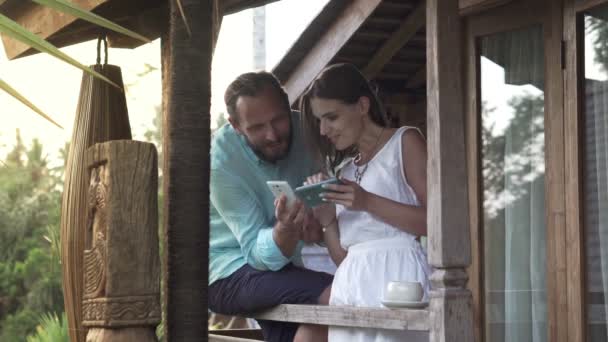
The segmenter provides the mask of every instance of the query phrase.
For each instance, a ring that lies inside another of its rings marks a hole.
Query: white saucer
[[[427,306],[428,306],[429,302],[427,301],[404,301],[388,300],[382,299],[381,302],[383,305],[389,308],[423,308]]]

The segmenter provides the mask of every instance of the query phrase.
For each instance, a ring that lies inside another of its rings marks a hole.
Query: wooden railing
[[[429,313],[427,309],[401,309],[367,308],[347,306],[296,305],[284,304],[254,316],[254,318],[258,319],[313,324],[318,324],[336,326],[371,328],[398,330],[408,330],[429,331]]]
[[[429,313],[428,308],[418,309],[403,309],[369,308],[346,306],[303,305],[285,304],[254,315],[253,318],[257,319],[310,324],[351,327],[369,328],[397,330],[429,331]],[[251,339],[229,336],[221,336],[215,335],[211,331],[209,341],[255,341]]]

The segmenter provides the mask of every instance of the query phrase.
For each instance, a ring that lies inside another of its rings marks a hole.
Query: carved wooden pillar
[[[427,0],[427,76],[428,192],[429,262],[435,269],[431,277],[432,288],[430,298],[430,342],[456,342],[473,341],[472,308],[471,292],[465,287],[468,279],[466,269],[470,264],[470,238],[468,222],[466,165],[464,124],[461,42],[461,19],[458,12],[458,0]]]
[[[90,176],[87,206],[87,223],[85,229],[83,315],[83,325],[89,328],[86,341],[110,341],[114,342],[131,341],[156,341],[155,327],[161,320],[160,295],[160,261],[159,257],[157,191],[158,187],[157,154],[153,144],[123,140],[94,145],[87,150],[85,162]]]

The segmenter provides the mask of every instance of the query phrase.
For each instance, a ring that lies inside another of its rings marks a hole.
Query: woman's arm
[[[340,244],[340,239],[338,222],[334,219],[329,225],[323,228],[324,236],[324,241],[328,249],[330,256],[336,265],[339,266],[346,256],[348,252],[342,248]]]
[[[404,204],[370,193],[368,201],[368,212],[377,217],[383,221],[411,234],[417,236],[427,236],[426,219],[426,208],[413,206]]]

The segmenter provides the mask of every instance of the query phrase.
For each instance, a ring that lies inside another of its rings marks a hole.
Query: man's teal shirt
[[[313,164],[301,136],[298,113],[291,113],[291,129],[292,139],[288,155],[275,163],[269,163],[262,160],[251,150],[243,136],[238,134],[229,123],[217,130],[212,140],[211,157],[210,202],[210,240],[209,263],[209,284],[228,276],[246,264],[260,270],[278,270],[290,262],[301,265],[301,241],[293,256],[286,259],[272,238],[272,229],[275,223],[274,197],[265,183],[270,180],[286,180],[294,189],[303,183],[306,177],[314,173]]]

